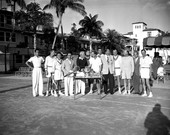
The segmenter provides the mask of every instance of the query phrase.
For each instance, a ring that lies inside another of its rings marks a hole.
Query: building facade
[[[6,9],[1,9],[0,12],[0,72],[12,70],[15,70],[22,66],[27,66],[25,65],[26,59],[27,61],[32,54],[33,56],[33,33],[29,32],[24,32],[18,29],[17,28],[17,27],[13,25],[14,23],[12,17],[13,19],[13,12],[9,11]],[[37,38],[37,47],[44,43],[43,42],[40,38],[39,38]]]
[[[126,34],[124,34],[124,36],[134,39],[138,40],[137,41],[137,45],[140,49],[141,51],[143,48],[143,39],[147,37],[157,37],[161,35],[162,35],[162,31],[158,29],[152,28],[147,28],[147,24],[143,22],[134,22],[136,23],[132,23],[132,29],[133,31]]]

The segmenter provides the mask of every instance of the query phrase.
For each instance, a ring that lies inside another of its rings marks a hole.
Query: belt
[[[120,67],[115,67],[115,69],[120,69]]]

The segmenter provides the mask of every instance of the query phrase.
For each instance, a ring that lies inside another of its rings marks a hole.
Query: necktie
[[[107,56],[107,61],[109,65],[109,56]]]

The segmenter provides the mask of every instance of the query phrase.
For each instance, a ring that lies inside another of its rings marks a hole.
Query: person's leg
[[[65,96],[68,96],[68,90],[69,88],[68,83],[69,83],[68,80],[69,82],[68,77],[64,77],[64,84]]]
[[[147,96],[146,89],[146,85],[145,78],[142,78],[142,82],[143,92],[142,96]]]
[[[138,94],[140,93],[140,76],[135,74],[134,73],[133,78],[132,82],[133,80],[133,85],[134,89],[133,93]]]
[[[50,77],[47,77],[47,86],[46,95],[44,96],[49,96],[49,93],[50,89],[49,91],[50,87]]]
[[[121,89],[120,80],[120,76],[116,76],[117,80],[118,87],[118,91],[121,95]]]
[[[110,94],[114,94],[115,90],[114,82],[114,78],[113,74],[109,74],[109,84]]]
[[[81,94],[84,95],[85,95],[85,81],[87,80],[83,79],[79,81],[81,81],[81,87],[80,85],[81,89]]]
[[[123,93],[123,94],[127,94],[127,81],[124,77],[123,82],[124,80],[124,89],[125,89]]]
[[[128,83],[127,81],[128,85],[128,94],[132,93],[131,92],[130,88],[131,90],[131,82],[130,84],[131,79],[127,79]]]
[[[43,80],[42,73],[42,69],[38,69],[38,74],[39,78],[38,76],[39,88],[39,94],[40,96],[44,96],[43,91]]]
[[[103,81],[104,93],[107,94],[108,88],[108,74],[104,74],[106,75],[103,75]]]
[[[147,89],[149,94],[148,97],[153,97],[153,93],[152,93],[149,81],[149,79],[146,79],[146,83]]]
[[[69,92],[70,96],[71,96],[75,95],[73,93],[73,85],[74,85],[73,81],[73,77],[69,77]]]
[[[89,79],[90,87],[90,89],[89,94],[93,93],[94,80],[95,79]]]
[[[58,80],[55,80],[55,87],[54,92],[54,96],[57,97],[59,95],[56,93],[60,92],[58,91],[58,87],[59,83],[58,85]]]
[[[96,81],[97,93],[100,94],[101,90],[101,81],[99,79],[97,80]]]
[[[80,90],[81,80],[76,80],[76,94],[80,93]]]
[[[36,97],[38,94],[38,87],[37,80],[36,69],[33,69],[32,74],[32,89],[33,97]]]

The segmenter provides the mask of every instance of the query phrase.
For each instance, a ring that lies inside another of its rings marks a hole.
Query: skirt
[[[60,70],[55,70],[54,75],[54,80],[63,80],[64,79],[63,72]]]

